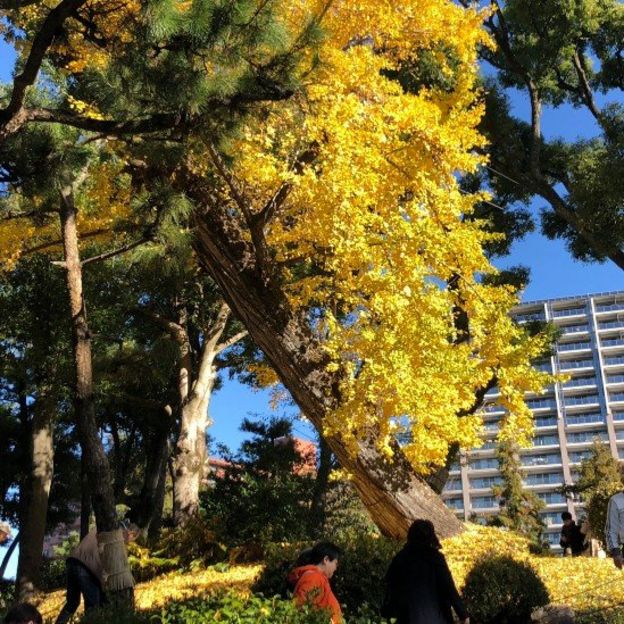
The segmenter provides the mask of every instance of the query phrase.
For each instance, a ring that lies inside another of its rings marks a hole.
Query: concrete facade
[[[538,364],[544,370],[572,375],[568,381],[550,386],[543,395],[527,394],[527,402],[534,415],[535,427],[533,446],[520,452],[525,486],[535,491],[546,504],[543,515],[547,525],[547,537],[552,546],[558,547],[562,511],[568,510],[575,516],[580,505],[563,497],[560,492],[562,485],[574,483],[577,468],[596,438],[608,444],[613,456],[624,461],[624,291],[529,302],[517,307],[512,313],[520,323],[535,319],[551,321],[562,330],[554,356]],[[484,444],[480,449],[462,452],[460,460],[453,468],[443,494],[444,501],[464,519],[483,519],[497,512],[499,505],[490,488],[501,480],[495,453],[495,438],[504,410],[495,404],[496,395],[495,391],[488,393],[484,410]]]

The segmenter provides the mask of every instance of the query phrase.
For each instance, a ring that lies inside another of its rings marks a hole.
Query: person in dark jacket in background
[[[573,556],[579,556],[583,553],[585,536],[581,531],[581,527],[574,521],[570,512],[566,511],[561,514],[562,526],[560,540],[560,545],[564,550],[564,556],[570,554]]]
[[[432,523],[427,520],[415,520],[408,531],[407,542],[401,551],[393,558],[386,576],[386,594],[381,616],[388,618],[396,618],[397,624],[453,624],[452,608],[463,624],[469,624],[469,617],[457,590],[445,559],[440,551],[441,547]]]

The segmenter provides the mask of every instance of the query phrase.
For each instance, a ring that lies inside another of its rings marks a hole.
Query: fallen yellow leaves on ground
[[[135,591],[135,599],[137,608],[141,610],[151,609],[163,606],[174,601],[179,601],[223,589],[236,589],[244,593],[248,592],[251,585],[262,570],[262,565],[231,566],[225,572],[220,572],[213,568],[188,572],[172,572],[158,577],[147,582],[138,584]],[[55,618],[64,604],[65,591],[56,591],[46,596],[38,606],[45,620]]]
[[[538,574],[548,589],[553,603],[569,605],[578,611],[589,610],[624,603],[624,572],[617,570],[610,559],[603,559],[584,557],[541,556],[530,553],[527,540],[515,533],[492,527],[485,527],[469,524],[465,532],[460,535],[444,541],[444,551],[455,580],[458,586],[463,586],[466,577],[476,560],[485,555],[508,555],[517,560],[529,562]]]
[[[478,559],[487,555],[508,555],[519,561],[529,562],[546,585],[553,603],[569,605],[577,611],[591,610],[624,603],[624,573],[616,569],[611,560],[584,557],[564,558],[559,556],[535,555],[530,552],[527,540],[515,533],[501,529],[468,524],[462,534],[444,541],[444,552],[458,587],[462,587],[468,573]],[[262,570],[262,565],[232,566],[221,573],[213,567],[203,570],[171,572],[137,585],[135,595],[137,609],[144,610],[158,608],[173,602],[201,596],[222,589],[235,589],[244,594],[249,592],[251,586]],[[39,605],[44,619],[54,619],[64,603],[64,591],[57,591],[46,596]]]

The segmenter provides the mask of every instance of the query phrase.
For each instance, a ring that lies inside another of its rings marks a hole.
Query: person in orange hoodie
[[[293,597],[298,606],[310,605],[315,608],[327,610],[331,616],[331,624],[341,624],[343,620],[340,604],[333,593],[329,582],[337,568],[339,559],[342,555],[341,549],[330,542],[319,542],[311,549],[304,551],[297,561],[296,566],[290,573],[288,579],[291,585],[294,586]]]

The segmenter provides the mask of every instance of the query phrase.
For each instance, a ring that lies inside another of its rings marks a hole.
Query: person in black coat
[[[432,523],[427,520],[415,520],[408,531],[407,542],[401,551],[393,558],[386,575],[386,594],[382,610],[382,616],[388,618],[396,618],[397,624],[453,624],[452,610],[453,609],[463,624],[469,624],[469,617],[457,590],[445,559],[440,551],[441,547]]]

